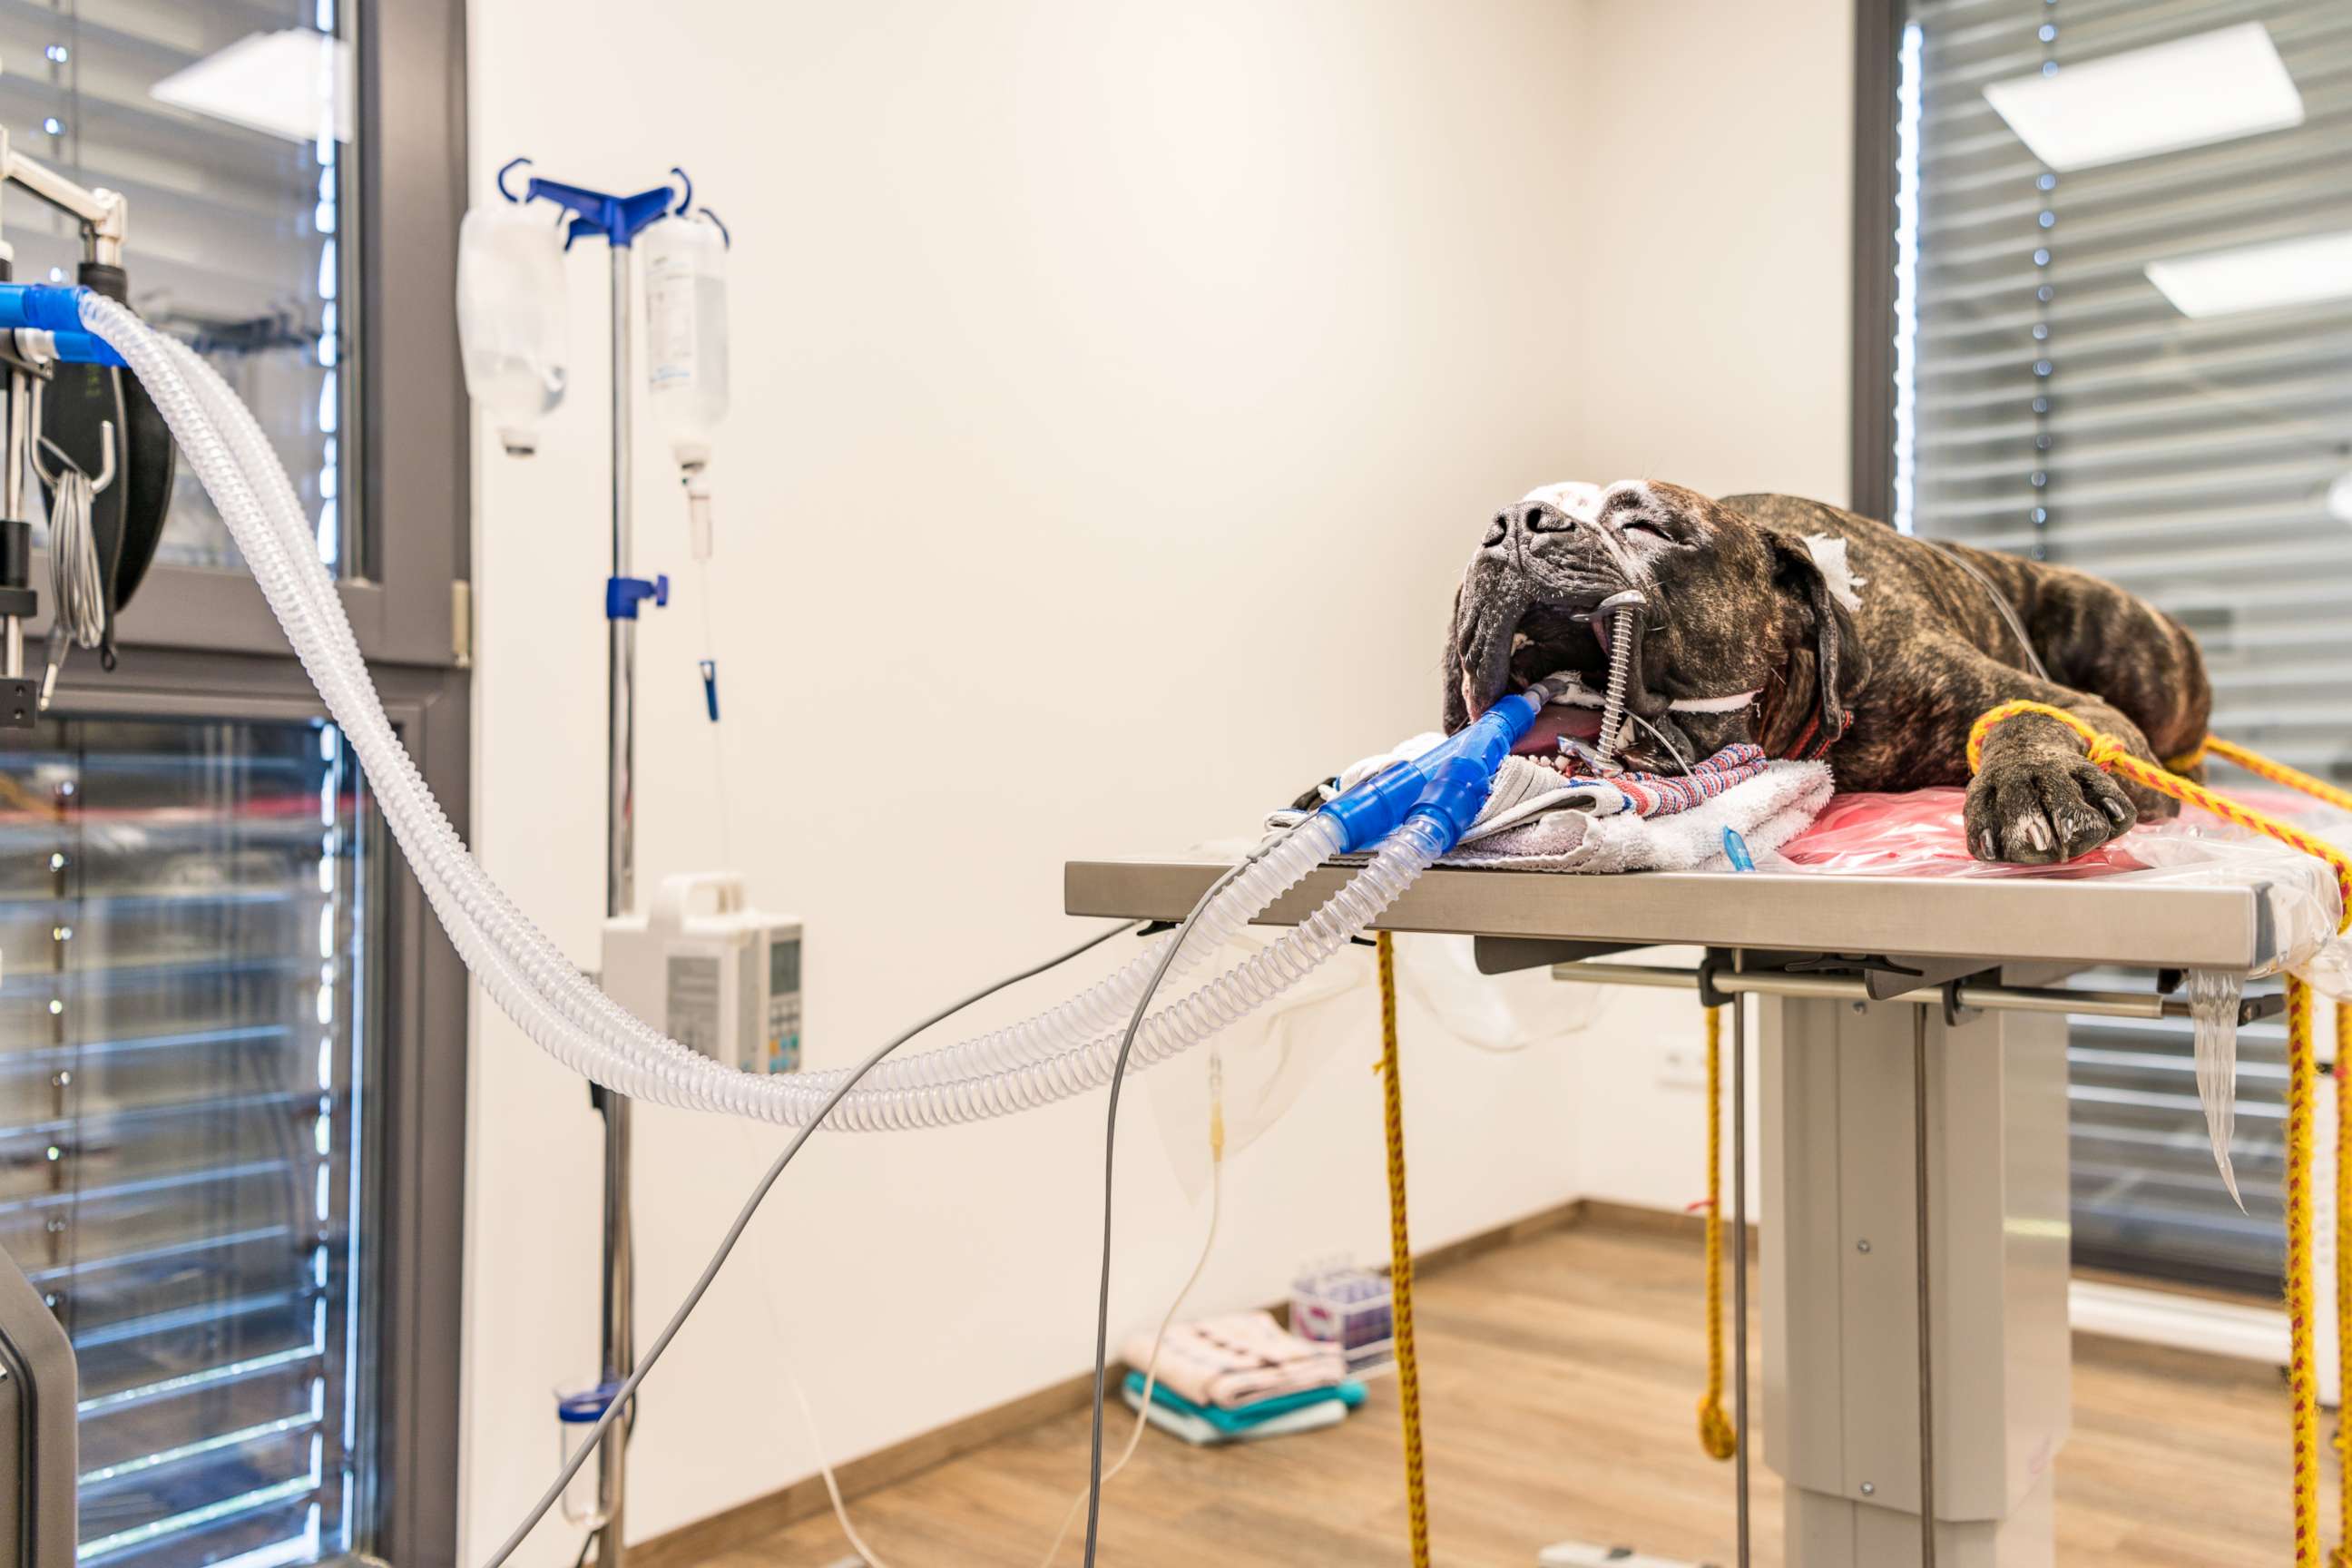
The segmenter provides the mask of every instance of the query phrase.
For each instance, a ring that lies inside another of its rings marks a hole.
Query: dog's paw
[[[2108,774],[2079,754],[2015,756],[1988,763],[1969,787],[1963,816],[1971,855],[1981,860],[2035,865],[2071,859],[2102,845],[2134,826],[2140,814],[2131,796]]]

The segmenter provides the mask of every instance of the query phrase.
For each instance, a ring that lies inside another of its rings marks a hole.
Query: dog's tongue
[[[1557,752],[1561,736],[1592,742],[1600,737],[1601,715],[1598,709],[1553,703],[1538,714],[1528,730],[1513,747],[1513,754],[1549,756]]]

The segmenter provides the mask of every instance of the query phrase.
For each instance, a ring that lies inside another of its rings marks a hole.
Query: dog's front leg
[[[1970,852],[1982,860],[2045,865],[2075,858],[2119,835],[2141,819],[2174,815],[2177,804],[2108,773],[2089,761],[2084,742],[2067,726],[2046,715],[2021,712],[1992,727],[1984,742],[1981,767],[1969,784],[1964,809]],[[2139,757],[2156,760],[2141,731],[2112,706],[2095,697],[2034,678],[1979,655],[1971,667],[1954,671],[1956,684],[1969,689],[1958,707],[1968,715],[1961,723],[2000,703],[2023,699],[2068,710],[2096,731],[2114,736]]]

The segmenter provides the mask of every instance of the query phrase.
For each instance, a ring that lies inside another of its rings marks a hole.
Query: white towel
[[[1825,762],[1773,762],[1761,773],[1687,810],[1650,818],[1626,811],[1601,816],[1573,809],[1554,810],[1460,847],[1448,860],[1466,864],[1506,863],[1532,869],[1597,873],[1643,870],[1729,869],[1722,837],[1727,826],[1737,831],[1754,854],[1774,851],[1810,824],[1834,790],[1831,771]],[[1541,764],[1513,759],[1527,767],[1542,771]]]

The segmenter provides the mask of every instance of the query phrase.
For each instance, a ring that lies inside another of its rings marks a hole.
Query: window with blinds
[[[80,1563],[130,1568],[304,1563],[350,1550],[359,1531],[369,1451],[366,1127],[374,855],[371,814],[352,763],[333,728],[318,723],[102,721],[55,721],[0,737],[0,1241],[68,1328],[80,1373]]]
[[[353,472],[349,412],[356,405],[343,305],[355,275],[348,45],[350,0],[0,0],[0,117],[18,150],[83,184],[123,192],[130,219],[125,258],[131,304],[151,321],[202,352],[259,417],[318,527],[323,558],[349,572],[356,562],[346,474]],[[21,191],[8,191],[0,211],[18,280],[71,280],[82,252],[77,226]],[[233,543],[194,476],[183,464],[157,560],[171,564],[241,569]]]
[[[1896,45],[1894,514],[1899,527],[2078,566],[2146,595],[2197,632],[2213,676],[2217,730],[2318,774],[2352,780],[2352,7],[2338,0],[1913,0]],[[2084,1260],[2214,1279],[2275,1280],[2279,1266],[2278,1037],[2260,1028],[2242,1038],[2238,1164],[2249,1212],[2232,1206],[2216,1181],[2193,1087],[2187,1027],[2078,1023],[2072,1044],[2076,1247]]]

